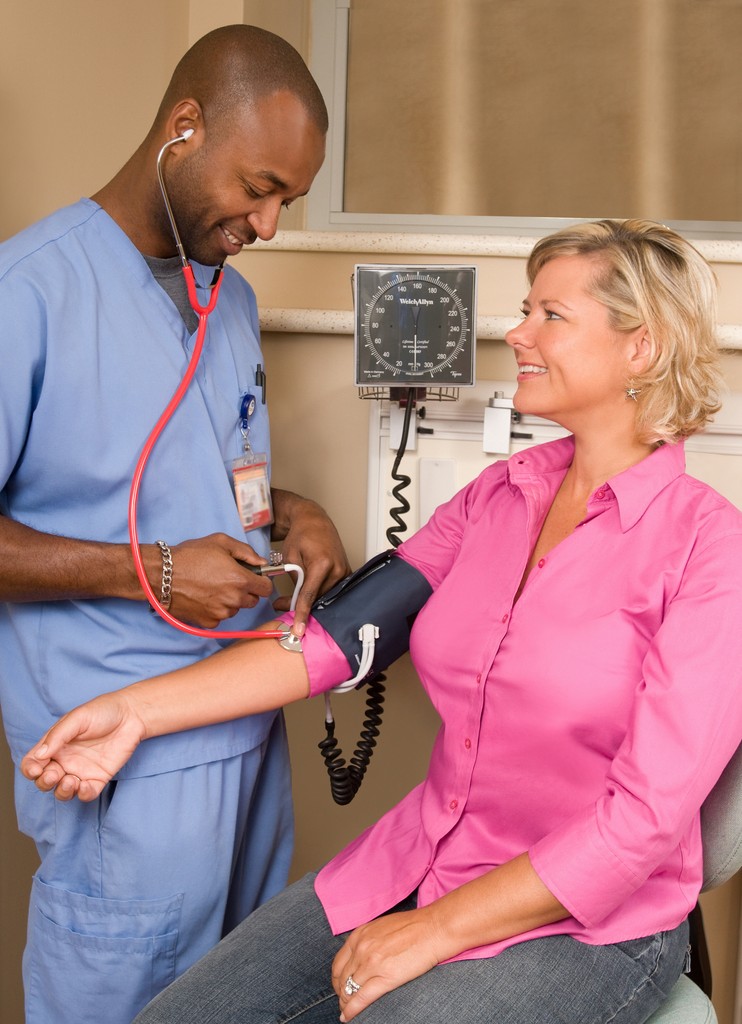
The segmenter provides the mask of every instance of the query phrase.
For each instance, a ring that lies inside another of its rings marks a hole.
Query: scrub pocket
[[[129,1024],[138,1011],[175,978],[175,955],[183,896],[179,894],[154,900],[121,900],[96,898],[50,886],[37,877],[33,881],[29,922],[29,944],[24,962],[27,1008],[27,1024],[48,1024],[67,1020],[70,1006],[75,1006],[75,1024]],[[105,1021],[101,1021],[101,1006],[106,1006]]]

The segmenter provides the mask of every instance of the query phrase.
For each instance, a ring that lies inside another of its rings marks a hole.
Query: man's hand
[[[128,544],[95,542],[41,533],[0,515],[0,554],[4,571],[0,575],[0,600],[16,602],[95,599],[111,597],[137,601],[145,599]],[[274,592],[272,581],[248,568],[266,564],[250,545],[220,532],[208,536],[189,540],[172,547],[173,565],[171,612],[174,617],[201,628],[212,629],[244,608],[251,608]],[[284,559],[301,565],[306,575],[298,603],[296,622],[303,624],[315,599],[351,571],[335,527],[318,504],[286,491],[272,491],[276,519],[272,539],[284,541]],[[156,598],[161,594],[162,556],[156,544],[142,544],[141,550],[146,574]],[[288,598],[275,604],[280,609],[288,607]]]
[[[351,572],[347,557],[334,524],[320,506],[314,502],[287,491],[273,490],[272,495],[275,518],[273,540],[283,540],[284,561],[301,565],[305,574],[304,583],[297,600],[295,611],[294,629],[305,624],[312,605],[318,597]],[[278,610],[286,610],[289,606],[290,598],[281,598],[273,606]]]
[[[236,540],[225,534],[217,533],[206,537],[183,542],[172,548],[173,566],[172,599],[169,612],[176,618],[202,628],[214,628],[222,621],[232,617],[242,608],[253,608],[260,598],[270,597],[273,592],[272,580],[254,572],[245,566],[265,564],[265,559],[260,557],[250,545]],[[159,596],[161,562],[158,548],[154,549],[147,562],[147,574],[155,594]]]

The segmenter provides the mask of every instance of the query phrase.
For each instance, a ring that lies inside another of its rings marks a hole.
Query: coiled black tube
[[[346,805],[352,801],[360,787],[373,754],[382,719],[386,676],[380,673],[366,683],[368,690],[366,704],[366,713],[358,744],[347,765],[335,735],[335,721],[326,722],[326,737],[318,745],[327,768],[332,796],[335,802],[340,805]]]
[[[347,764],[336,739],[334,720],[326,721],[326,736],[318,745],[326,765],[333,799],[338,805],[346,805],[352,801],[361,785],[374,750],[382,719],[386,676],[380,673],[366,683],[368,688],[366,714],[357,747]],[[397,525],[387,528],[386,536],[389,543],[395,548],[400,545],[402,539],[396,535],[405,532],[408,528],[402,517],[410,510],[410,504],[401,492],[411,484],[411,477],[397,472],[406,449],[414,405],[415,388],[409,388],[399,447],[391,471],[392,479],[398,482],[391,492],[399,504],[390,510],[390,515]]]
[[[401,492],[411,484],[411,478],[407,475],[398,473],[399,466],[406,450],[414,404],[415,389],[409,388],[407,395],[407,402],[399,446],[391,471],[391,478],[398,482],[392,489],[392,494],[399,504],[390,510],[390,516],[397,525],[389,527],[386,532],[387,541],[394,547],[398,547],[402,539],[397,535],[407,530],[407,525],[402,517],[410,510],[410,504],[406,498]]]

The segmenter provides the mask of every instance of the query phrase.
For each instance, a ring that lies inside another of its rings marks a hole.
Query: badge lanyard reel
[[[257,453],[252,450],[249,439],[251,419],[256,409],[256,399],[251,393],[245,393],[242,397],[240,407],[240,428],[243,440],[243,454],[229,464],[232,485],[242,525],[245,532],[271,524],[274,520],[271,499],[267,453]]]

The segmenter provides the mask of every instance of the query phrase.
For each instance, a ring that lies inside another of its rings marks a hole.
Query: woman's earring
[[[627,398],[633,400],[635,403],[637,400],[637,396],[641,393],[641,389],[637,389],[630,385],[625,388],[625,394]]]

